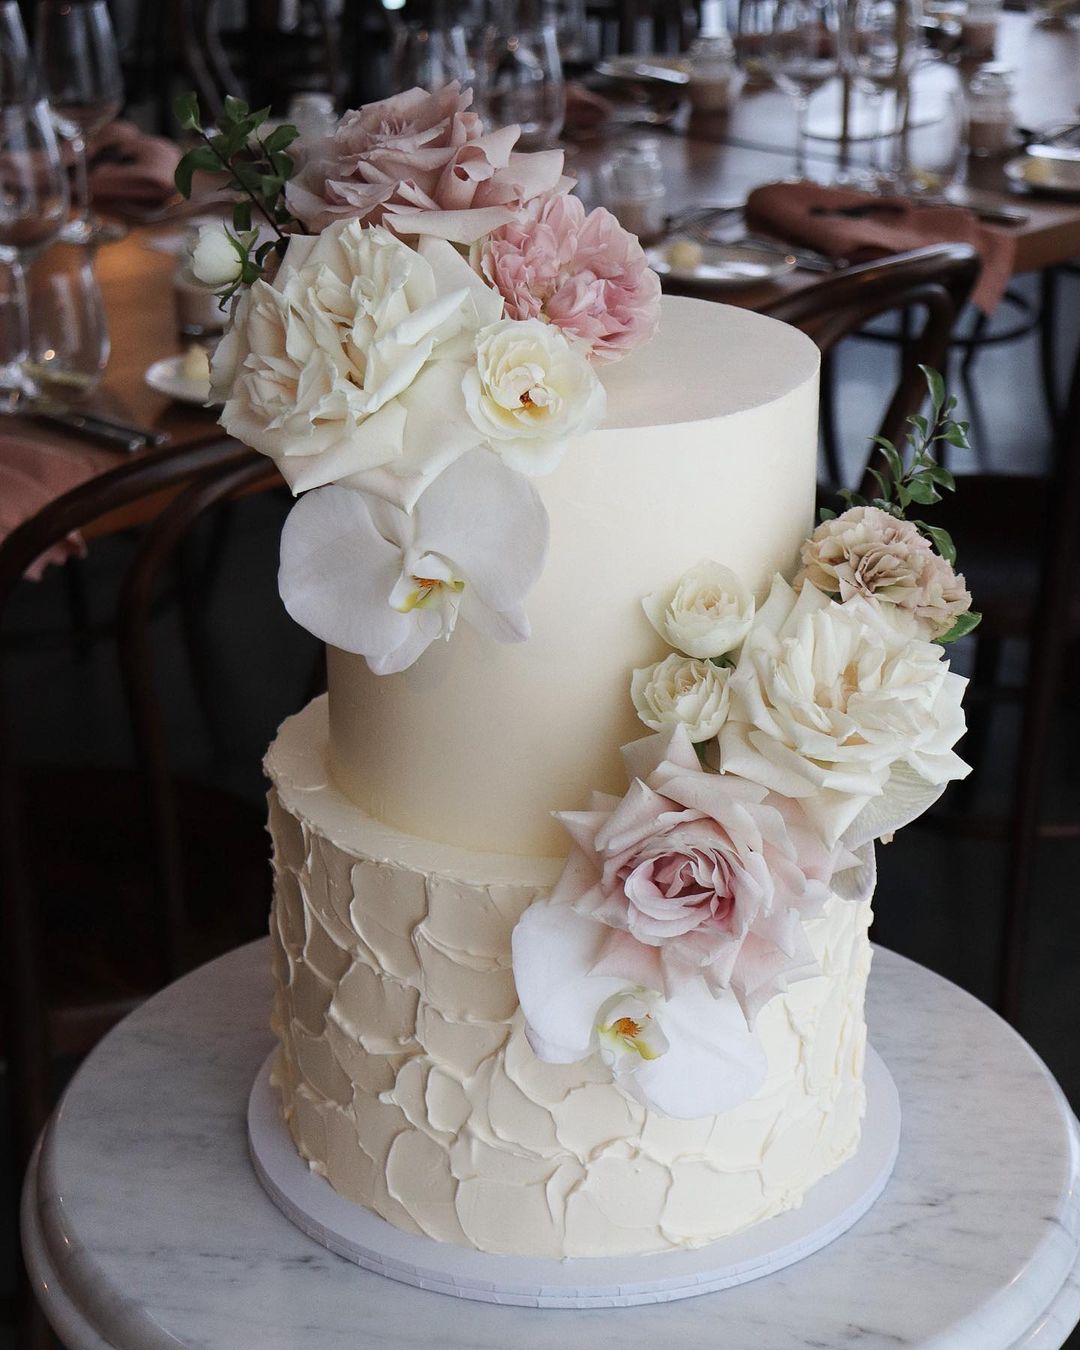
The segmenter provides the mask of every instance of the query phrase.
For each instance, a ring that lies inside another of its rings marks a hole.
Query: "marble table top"
[[[749,1350],[879,1350],[903,1345],[935,1350],[1058,1350],[1080,1317],[1080,1204],[1076,1121],[1055,1082],[1028,1046],[982,1004],[927,970],[882,949],[876,952],[868,1009],[871,1038],[895,1077],[905,1112],[899,1162],[883,1197],[846,1235],[808,1259],[756,1282],[682,1302],[625,1309],[541,1311],[462,1302],[363,1272],[310,1241],[272,1205],[253,1174],[246,1152],[245,1113],[250,1085],[272,1042],[266,1025],[270,991],[267,946],[257,942],[198,970],[152,999],[112,1032],[85,1062],[60,1105],[25,1184],[23,1219],[24,1247],[38,1296],[69,1350],[346,1350],[560,1350],[617,1345],[623,1350]]]

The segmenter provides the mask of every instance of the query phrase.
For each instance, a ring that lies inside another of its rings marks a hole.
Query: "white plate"
[[[145,373],[146,384],[158,392],[180,402],[201,406],[208,406],[210,397],[209,379],[193,380],[183,372],[184,355],[178,355],[155,362]]]
[[[649,248],[646,252],[649,265],[661,276],[677,281],[718,288],[736,287],[773,280],[790,272],[796,267],[796,259],[792,256],[743,245],[686,241],[697,244],[701,251],[701,261],[694,267],[672,265],[668,258],[672,244],[683,241],[675,239]]]
[[[1025,154],[1008,161],[1004,167],[1005,174],[1015,189],[1070,200],[1080,199],[1080,156],[1072,155],[1059,157],[1044,155],[1029,155]]]
[[[405,1283],[454,1297],[490,1303],[547,1308],[606,1308],[672,1301],[728,1288],[769,1274],[819,1251],[854,1225],[880,1196],[893,1170],[900,1144],[901,1110],[895,1085],[885,1063],[868,1047],[865,1064],[867,1107],[861,1140],[855,1155],[812,1187],[802,1205],[705,1247],[637,1256],[556,1259],[495,1255],[405,1232],[337,1193],[300,1158],[282,1116],[280,1096],[269,1080],[275,1051],[267,1058],[253,1085],[248,1108],[249,1151],[258,1180],[285,1215],[312,1239],[363,1268]],[[582,1343],[570,1330],[569,1346]]]

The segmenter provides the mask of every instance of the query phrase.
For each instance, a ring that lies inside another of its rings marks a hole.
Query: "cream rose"
[[[236,243],[222,225],[201,225],[196,237],[188,247],[191,271],[199,282],[215,290],[220,290],[233,285],[240,279],[242,270],[242,259]]]
[[[257,281],[239,303],[231,328],[213,356],[212,383],[224,406],[220,421],[228,432],[274,460],[295,492],[337,482],[375,493],[409,510],[422,491],[448,464],[483,441],[465,407],[461,382],[474,357],[476,335],[500,315],[502,303],[449,243],[426,238],[413,250],[386,230],[345,219],[329,226],[319,237],[294,236],[273,282]]]
[[[538,319],[503,320],[487,326],[478,336],[475,365],[465,374],[463,385],[465,403],[474,426],[508,465],[530,475],[552,471],[561,457],[567,438],[593,430],[603,418],[606,406],[605,391],[582,350],[570,343],[557,328]]]
[[[965,777],[969,769],[952,749],[966,730],[961,700],[967,681],[951,672],[941,647],[909,637],[881,618],[876,608],[860,598],[839,605],[810,585],[798,594],[777,575],[767,602],[758,614],[729,683],[731,708],[719,737],[721,769],[799,801],[830,844],[840,839],[853,850],[910,822],[938,798],[949,781]]]
[[[655,732],[681,724],[686,727],[691,741],[697,743],[716,737],[728,714],[730,699],[728,684],[730,670],[704,661],[673,653],[664,660],[650,667],[633,671],[631,696],[641,721]]]
[[[755,608],[753,599],[736,573],[715,561],[703,561],[687,571],[672,587],[647,596],[642,603],[647,616],[660,635],[671,645],[687,655],[701,659],[721,656],[738,647],[751,627]]]

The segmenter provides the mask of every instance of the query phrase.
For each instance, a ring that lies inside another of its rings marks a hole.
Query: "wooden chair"
[[[968,814],[940,816],[940,826],[981,838],[1004,839],[1007,847],[996,994],[997,1008],[1012,1022],[1020,1021],[1034,867],[1042,841],[1080,840],[1080,821],[1047,819],[1043,809],[1058,697],[1062,690],[1066,652],[1080,637],[1080,586],[1076,583],[1080,556],[1080,356],[1078,352],[1065,414],[1058,423],[1052,467],[1048,477],[979,474],[963,475],[957,495],[934,508],[933,520],[951,531],[957,544],[960,563],[983,620],[975,632],[976,648],[967,757],[975,766],[974,787],[984,767],[1000,772],[1000,759],[992,753],[989,720],[993,709],[1003,702],[1020,702],[1021,718],[1019,749],[1013,770],[1011,806],[1005,819]],[[1027,649],[1026,680],[1018,689],[1000,684],[1002,645],[1007,640],[1020,641]]]
[[[268,463],[234,442],[220,442],[133,460],[69,492],[12,532],[0,546],[0,621],[28,564],[52,543],[118,509],[165,494],[174,494],[146,533],[130,567],[120,607],[120,645],[139,757],[146,778],[145,805],[150,819],[156,877],[145,889],[156,892],[163,920],[157,940],[145,935],[149,986],[138,987],[126,976],[107,990],[82,988],[78,1000],[58,1006],[50,1001],[47,976],[76,964],[81,952],[66,956],[61,934],[51,934],[46,963],[40,937],[42,913],[33,882],[34,870],[27,845],[26,779],[17,771],[12,732],[14,711],[7,705],[5,682],[0,683],[0,922],[9,959],[2,1001],[16,1157],[24,1165],[52,1105],[52,1052],[81,1053],[153,988],[180,972],[189,954],[184,943],[181,844],[159,710],[155,701],[148,633],[150,603],[160,571],[195,520],[213,503],[242,489],[265,483],[274,470]],[[133,831],[122,827],[118,837],[131,841],[138,830]],[[88,811],[95,804],[86,791]],[[0,660],[9,655],[0,645]]]
[[[927,824],[960,835],[1006,840],[1007,851],[995,997],[999,1010],[1013,1022],[1019,1019],[1033,867],[1040,841],[1080,839],[1080,822],[1045,820],[1041,809],[1066,645],[1080,635],[1080,589],[1075,582],[1080,561],[1080,358],[1078,354],[1068,411],[1060,421],[1050,477],[964,474],[957,493],[931,509],[933,522],[948,529],[957,543],[961,565],[983,620],[975,635],[976,651],[968,715],[972,727],[964,746],[977,783],[980,768],[999,761],[989,754],[987,708],[1018,695],[1022,722],[1019,757],[1014,772],[1012,805],[1005,818],[981,818],[966,810],[950,810],[927,818]],[[907,417],[922,406],[924,387],[918,363],[944,369],[953,324],[965,304],[974,276],[975,257],[966,246],[933,247],[847,271],[775,303],[766,311],[805,329],[828,355],[842,338],[857,333],[867,321],[890,310],[924,308],[923,327],[910,327],[899,383],[884,417],[880,432],[899,444]],[[1030,665],[1024,687],[1009,691],[998,685],[1002,642],[1011,639],[1027,644]],[[963,791],[952,794],[953,802],[965,800]]]
[[[969,295],[978,271],[977,254],[966,244],[931,245],[877,261],[854,266],[824,278],[821,282],[786,296],[764,307],[762,312],[797,326],[813,338],[823,353],[822,420],[828,491],[844,485],[836,448],[835,385],[831,368],[832,355],[843,340],[858,335],[869,322],[888,313],[910,314],[908,338],[901,351],[899,379],[880,426],[880,434],[900,445],[908,417],[921,409],[926,390],[920,364],[943,370],[954,324]],[[865,468],[881,468],[879,452],[872,451]]]

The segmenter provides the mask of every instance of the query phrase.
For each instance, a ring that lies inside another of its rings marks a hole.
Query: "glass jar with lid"
[[[638,137],[619,148],[602,168],[600,174],[604,204],[616,217],[624,228],[646,241],[657,238],[663,233],[666,216],[666,196],[657,139],[650,137]]]
[[[1006,153],[1014,147],[1016,140],[1014,125],[1013,97],[1015,90],[1015,77],[1011,67],[997,62],[980,65],[970,79],[967,92],[969,151],[977,157],[988,157]]]

